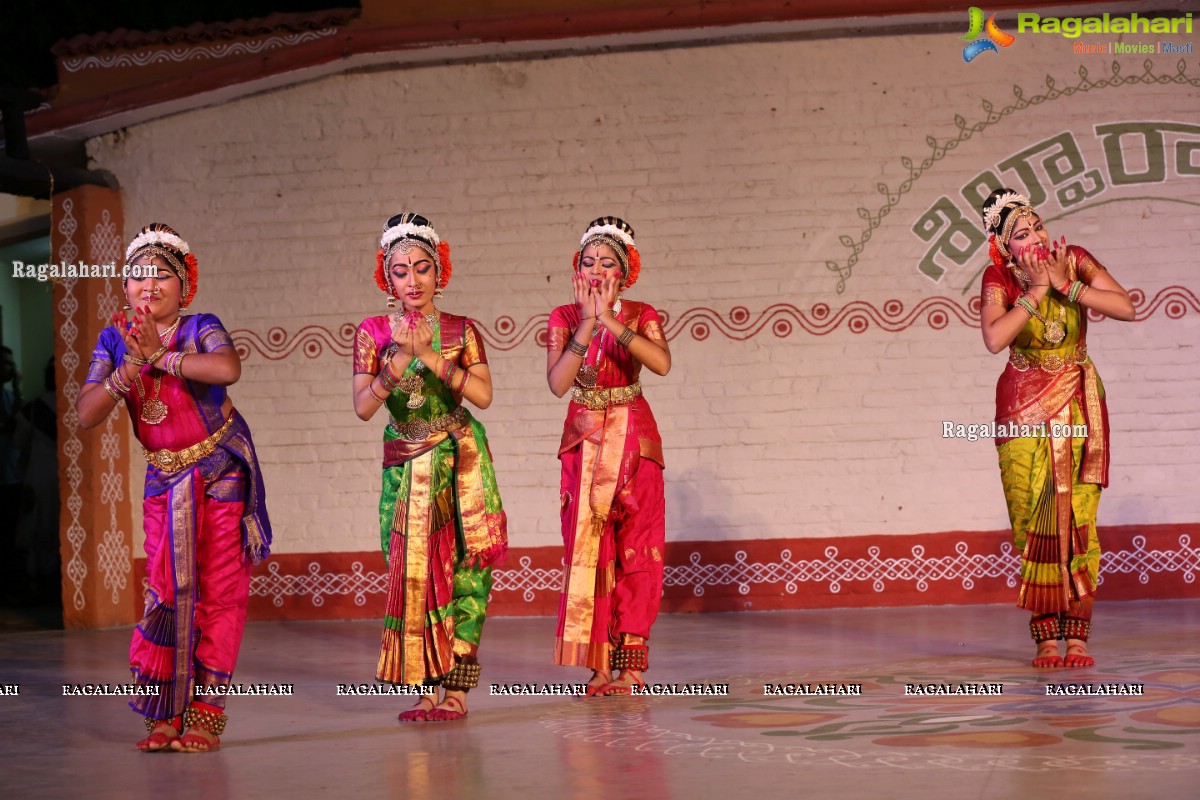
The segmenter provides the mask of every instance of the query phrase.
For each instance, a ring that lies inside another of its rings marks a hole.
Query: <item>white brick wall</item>
[[[1093,124],[1158,119],[1197,123],[1200,91],[1189,85],[1140,85],[1082,92],[1021,111],[975,135],[928,169],[875,230],[841,296],[826,261],[846,262],[839,236],[860,237],[859,205],[876,214],[884,201],[875,184],[896,188],[908,175],[899,158],[927,158],[926,136],[954,137],[956,113],[972,123],[982,118],[981,100],[1008,105],[1018,84],[1027,97],[1044,91],[1047,73],[1063,85],[1078,81],[1078,67],[1103,74],[1110,60],[1084,59],[1057,37],[1022,36],[1011,50],[964,64],[956,33],[713,46],[415,68],[339,76],[145,124],[89,143],[94,165],[114,172],[125,190],[127,236],[152,218],[178,227],[201,259],[201,285],[195,309],[216,312],[230,329],[338,327],[384,309],[373,280],[374,244],[385,217],[404,209],[426,213],[453,247],[455,274],[442,306],[493,328],[501,315],[522,323],[569,299],[567,268],[583,224],[600,213],[619,213],[636,226],[645,269],[632,294],[679,318],[690,308],[709,307],[722,317],[741,305],[755,318],[772,303],[790,303],[809,315],[814,304],[902,301],[908,310],[932,295],[966,303],[960,279],[987,258],[935,285],[916,266],[927,249],[910,228],[941,194],[953,198],[973,175],[1054,134],[1070,130],[1091,160],[1102,157]],[[993,445],[941,439],[942,420],[987,421],[1003,357],[986,354],[977,331],[956,320],[935,331],[922,318],[903,331],[806,333],[798,326],[784,339],[766,329],[747,341],[731,341],[713,325],[702,342],[685,330],[673,341],[674,367],[669,377],[644,380],[666,443],[670,537],[678,539],[739,539],[998,529],[1007,525]],[[353,551],[375,547],[381,421],[362,424],[350,409],[350,360],[327,353],[312,360],[298,352],[279,362],[253,354],[233,395],[252,427],[263,460],[279,552]],[[1183,480],[1200,466],[1200,369],[1196,367],[1197,312],[1170,321],[1161,310],[1144,323],[1095,325],[1088,340],[1109,391],[1114,436],[1113,482],[1102,506],[1101,523],[1168,523],[1200,520],[1200,499]],[[515,546],[558,544],[556,447],[565,408],[545,387],[543,352],[529,338],[513,351],[490,351],[497,400],[484,412]],[[1125,285],[1154,293],[1174,283],[1193,290],[1199,178],[1172,177],[1165,185],[1114,190],[1100,198],[1121,200],[1070,214],[1051,228],[1089,247]],[[1135,195],[1192,199],[1192,204],[1127,199]],[[1141,57],[1120,59],[1125,74],[1141,72]]]

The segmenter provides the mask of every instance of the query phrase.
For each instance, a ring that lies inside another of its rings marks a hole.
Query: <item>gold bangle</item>
[[[122,399],[116,390],[112,385],[112,375],[110,374],[101,384],[105,390],[118,405]]]
[[[127,352],[124,358],[139,367],[152,364],[159,359],[162,355],[168,351],[167,346],[162,346],[145,360],[134,356]]]
[[[131,384],[124,375],[122,366],[118,365],[110,375],[109,378],[112,382],[113,388],[117,390],[120,394],[124,395],[128,393],[132,387]]]

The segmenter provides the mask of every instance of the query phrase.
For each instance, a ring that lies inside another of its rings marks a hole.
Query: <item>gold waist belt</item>
[[[572,400],[592,410],[603,410],[612,405],[622,405],[630,403],[642,395],[642,388],[639,381],[634,384],[606,389],[584,389],[577,386],[573,387]]]
[[[192,465],[211,454],[233,425],[235,413],[231,412],[230,416],[218,430],[202,441],[194,445],[179,451],[172,451],[168,449],[161,449],[153,452],[143,447],[143,453],[148,462],[166,472],[176,472]]]
[[[1086,344],[1079,344],[1073,354],[1068,354],[1065,358],[1057,354],[1052,354],[1041,356],[1019,352],[1015,350],[1010,352],[1009,364],[1022,373],[1032,369],[1041,369],[1049,373],[1058,373],[1067,368],[1086,363],[1088,359]]]
[[[393,418],[389,423],[387,427],[400,438],[409,442],[421,442],[427,439],[434,433],[450,431],[466,424],[469,419],[466,407],[460,406],[452,412],[434,420],[430,421],[418,418],[402,423]]]

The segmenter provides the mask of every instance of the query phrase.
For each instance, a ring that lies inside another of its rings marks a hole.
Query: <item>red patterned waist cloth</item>
[[[1008,364],[1001,376],[996,389],[996,423],[999,430],[1017,430],[1013,426],[1035,426],[1050,422],[1074,400],[1078,403],[1088,430],[1079,478],[1081,482],[1107,486],[1110,457],[1108,416],[1102,383],[1094,364],[1088,356],[1086,344],[1082,342],[1066,353],[1011,350]],[[997,436],[997,446],[1015,438]]]

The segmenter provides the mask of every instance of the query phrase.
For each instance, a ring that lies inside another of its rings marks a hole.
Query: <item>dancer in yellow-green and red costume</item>
[[[1108,482],[1110,439],[1104,388],[1087,348],[1087,310],[1117,319],[1132,320],[1135,311],[1126,291],[1086,249],[1052,239],[1026,197],[1005,188],[991,193],[982,210],[992,259],[983,276],[981,314],[984,343],[993,354],[1009,347],[1009,359],[995,390],[1000,471],[1016,548],[1021,555],[1018,606],[1031,611],[1030,631],[1038,646],[1033,665],[1041,668],[1091,666],[1094,662],[1087,648],[1099,571],[1100,547],[1096,526],[1099,495]],[[1058,639],[1066,640],[1065,655],[1058,650]]]
[[[467,692],[478,684],[480,666],[477,658],[494,567],[507,553],[507,528],[486,434],[464,403],[486,410],[492,400],[492,382],[483,341],[471,319],[437,310],[434,303],[451,278],[449,248],[425,217],[407,212],[390,218],[385,226],[377,256],[375,282],[388,296],[392,313],[366,318],[356,332],[354,355],[354,407],[359,417],[367,421],[382,409],[389,419],[383,434],[383,479],[379,511],[382,546],[389,567],[383,638],[376,678],[389,683],[432,687],[413,708],[399,714],[400,721],[440,721],[466,717]]]

